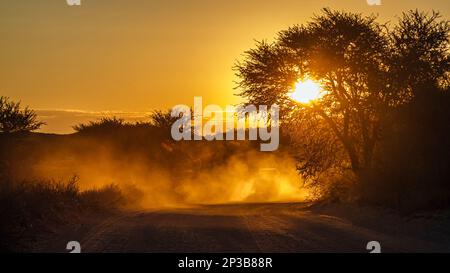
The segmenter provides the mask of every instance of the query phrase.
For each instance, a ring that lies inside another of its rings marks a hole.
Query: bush
[[[112,212],[120,208],[124,202],[124,198],[120,190],[115,186],[107,186],[96,190],[80,191],[77,177],[74,177],[67,182],[43,181],[35,181],[15,182],[4,179],[0,182],[0,219],[2,219],[0,226],[0,251],[12,251],[23,250],[29,247],[29,243],[35,236],[51,226],[66,223],[74,219],[73,215],[79,215],[82,213],[97,213]]]
[[[126,205],[126,201],[121,191],[117,185],[109,185],[104,187],[97,189],[88,190],[80,193],[80,197],[82,201],[84,206],[88,207],[95,210],[103,210],[101,211],[109,210],[121,207]]]
[[[22,109],[19,102],[13,102],[9,100],[9,98],[1,96],[0,99],[0,132],[8,133],[33,131],[39,129],[44,123],[37,120],[37,116],[35,112],[27,107]]]
[[[94,133],[98,132],[99,133],[106,132],[120,128],[125,127],[123,126],[127,125],[123,119],[120,119],[115,117],[109,118],[111,117],[104,117],[97,121],[91,121],[88,123],[84,124],[84,123],[76,125],[72,128],[77,132],[84,133]]]

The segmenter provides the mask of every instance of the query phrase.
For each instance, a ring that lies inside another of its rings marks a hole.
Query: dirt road
[[[399,233],[389,234],[358,225],[349,220],[312,211],[307,206],[300,204],[243,204],[233,205],[201,206],[183,209],[169,209],[129,213],[110,218],[91,228],[79,238],[64,236],[65,240],[77,240],[81,242],[82,252],[368,252],[365,247],[369,241],[379,241],[383,252],[412,252],[435,251],[449,251],[449,245],[445,242],[433,242],[409,237]]]

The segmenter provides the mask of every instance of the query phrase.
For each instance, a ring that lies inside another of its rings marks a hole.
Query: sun
[[[324,94],[322,89],[319,83],[314,81],[310,79],[306,79],[308,80],[299,81],[296,83],[291,93],[290,94],[291,99],[292,99],[300,103],[309,103],[316,100],[321,98]]]

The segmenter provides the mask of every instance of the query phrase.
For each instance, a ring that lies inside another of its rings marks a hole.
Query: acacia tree
[[[6,133],[23,132],[27,132],[36,130],[40,128],[44,123],[37,120],[37,116],[35,112],[27,107],[22,109],[19,102],[12,102],[6,97],[0,96],[0,132]]]
[[[448,23],[438,22],[439,15],[435,13],[430,17],[417,11],[406,12],[398,25],[392,30],[376,21],[376,17],[324,9],[323,13],[305,25],[297,25],[279,33],[275,43],[260,42],[252,49],[245,53],[245,59],[235,65],[240,94],[248,103],[259,104],[280,104],[282,111],[282,119],[289,132],[295,136],[295,143],[298,148],[299,170],[305,178],[316,178],[322,173],[332,170],[342,171],[349,169],[359,178],[372,167],[374,154],[382,129],[383,119],[389,109],[407,101],[411,96],[409,81],[417,71],[427,71],[431,76],[423,75],[424,79],[435,81],[445,79],[448,68]],[[288,95],[297,81],[306,77],[314,79],[321,83],[325,95],[314,103],[302,104],[292,101]],[[421,59],[416,68],[404,69],[411,66],[409,52],[415,52]],[[405,74],[400,78],[400,71]]]
[[[179,117],[172,117],[171,115],[171,111],[170,109],[168,110],[155,110],[151,113],[150,118],[150,124],[156,127],[164,130],[170,133],[170,129],[174,123],[178,118]]]
[[[391,50],[390,65],[391,72],[389,76],[391,80],[392,87],[396,89],[397,93],[404,94],[408,97],[413,97],[423,90],[428,90],[435,87],[449,87],[449,71],[450,67],[449,56],[449,36],[450,24],[448,20],[442,20],[441,15],[437,12],[433,11],[431,15],[416,10],[405,13],[403,13],[403,17],[390,33]]]
[[[124,119],[118,118],[115,116],[111,117],[103,117],[96,121],[89,121],[88,123],[84,123],[78,124],[74,126],[73,127],[74,130],[79,133],[83,133],[102,132],[110,130],[116,130],[128,125],[125,121]]]

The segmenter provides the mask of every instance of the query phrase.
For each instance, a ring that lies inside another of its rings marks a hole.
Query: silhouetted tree
[[[160,128],[164,130],[169,130],[169,132],[172,125],[178,118],[179,117],[172,117],[171,114],[171,110],[165,110],[167,111],[159,110],[155,110],[151,113],[150,118],[150,124],[156,127]]]
[[[162,131],[165,135],[166,138],[172,139],[171,132],[172,125],[181,117],[182,117],[182,113],[178,116],[173,117],[171,114],[172,110],[170,109],[168,110],[155,110],[151,113],[150,118],[150,122],[149,124],[157,128]],[[191,125],[191,127],[186,130],[188,130],[193,131],[193,127]],[[191,118],[193,115],[192,109],[191,108]],[[181,126],[179,129],[181,130]]]
[[[322,14],[314,17],[312,21],[304,25],[297,25],[279,33],[275,43],[258,42],[256,48],[246,51],[244,61],[236,63],[235,70],[239,80],[237,87],[247,103],[257,104],[280,104],[284,126],[289,128],[294,137],[299,159],[299,170],[305,178],[316,178],[325,172],[342,172],[350,169],[359,179],[373,166],[374,152],[383,132],[383,122],[392,108],[407,102],[414,96],[413,89],[426,84],[438,85],[448,81],[449,50],[448,43],[449,26],[447,21],[439,21],[439,14],[434,12],[431,16],[417,11],[405,12],[398,25],[392,29],[377,22],[376,17],[324,9]],[[306,104],[296,103],[289,96],[296,82],[304,78],[311,78],[320,82],[324,91],[324,96],[319,100]]]
[[[390,71],[389,76],[391,87],[397,93],[411,97],[421,90],[431,90],[433,86],[448,87],[450,76],[449,71],[450,67],[449,52],[449,37],[450,25],[448,20],[441,20],[441,16],[438,12],[434,12],[430,15],[416,10],[404,13],[397,26],[390,32],[391,46],[391,54],[389,57],[389,65]]]
[[[91,121],[85,124],[85,123],[80,124],[73,126],[73,129],[77,132],[83,133],[88,132],[108,132],[112,130],[124,127],[126,124],[124,120],[116,117],[104,117],[97,121]]]
[[[295,26],[279,33],[277,41],[273,44],[259,43],[256,49],[248,51],[244,62],[236,66],[238,76],[241,80],[238,86],[243,90],[241,96],[247,98],[250,103],[263,104],[277,103],[283,106],[285,122],[290,119],[310,123],[311,127],[322,128],[319,134],[309,130],[303,135],[305,139],[299,140],[307,151],[312,148],[317,151],[309,151],[316,158],[304,157],[300,169],[303,174],[311,177],[334,166],[350,167],[357,175],[363,169],[371,164],[372,155],[377,136],[379,119],[375,111],[383,103],[383,91],[380,75],[383,70],[382,56],[387,50],[388,42],[382,30],[382,26],[375,22],[375,17],[364,17],[360,15],[324,9],[324,14],[315,17],[308,25]],[[297,81],[306,77],[320,80],[326,93],[321,100],[311,104],[297,104],[289,100],[288,93]],[[344,150],[347,156],[334,158],[334,162],[328,162],[336,150]],[[328,130],[332,133],[325,134],[322,129]],[[304,146],[311,141],[315,144]],[[333,147],[327,144],[338,145]],[[327,147],[332,148],[331,152]]]
[[[37,120],[37,116],[35,112],[27,107],[21,108],[20,102],[14,102],[9,100],[9,98],[1,96],[0,99],[0,132],[6,133],[23,132],[27,132],[36,130],[46,123],[44,123]]]

